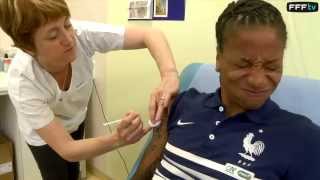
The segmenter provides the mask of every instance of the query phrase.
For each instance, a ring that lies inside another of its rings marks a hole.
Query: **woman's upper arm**
[[[124,39],[124,43],[123,48],[126,49],[134,49],[145,48],[145,46],[144,39],[146,34],[148,30],[146,28],[138,27],[127,27],[125,28]]]
[[[153,28],[143,27],[136,26],[134,27],[129,26],[125,28],[124,37],[124,44],[123,48],[126,49],[133,49],[146,48],[147,46],[146,44],[152,39],[162,38],[163,35],[161,31]]]
[[[118,50],[123,49],[124,43],[124,35],[125,27],[121,26],[115,26],[113,25],[100,23],[84,21],[77,21],[73,20],[72,23],[75,29],[77,38],[78,39],[80,43],[78,45],[86,52],[89,57],[93,56],[95,52],[105,53],[112,50]]]

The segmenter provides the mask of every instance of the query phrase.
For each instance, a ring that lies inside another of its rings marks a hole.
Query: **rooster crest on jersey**
[[[250,132],[250,133],[247,134],[243,140],[243,147],[245,151],[245,153],[238,153],[240,156],[250,161],[255,161],[255,158],[252,156],[260,156],[264,150],[265,148],[265,144],[261,141],[252,142],[253,138],[254,138],[254,134]]]

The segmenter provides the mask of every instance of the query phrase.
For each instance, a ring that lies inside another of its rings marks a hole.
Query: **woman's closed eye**
[[[54,30],[49,31],[47,37],[48,40],[55,40],[58,36],[58,30],[54,29]]]
[[[275,71],[280,69],[280,66],[277,64],[270,64],[272,65],[267,65],[265,68],[270,71]]]

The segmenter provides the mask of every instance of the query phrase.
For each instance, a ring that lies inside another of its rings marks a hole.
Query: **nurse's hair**
[[[233,2],[229,3],[226,9],[222,13],[219,17],[215,27],[216,31],[217,51],[221,53],[223,52],[224,45],[228,38],[229,33],[231,33],[242,27],[254,26],[258,25],[269,26],[276,29],[283,43],[284,47],[286,46],[287,36],[287,32],[285,23],[278,9],[269,3],[262,0],[238,0],[237,2]]]
[[[33,37],[36,30],[41,26],[45,24],[50,21],[55,20],[62,17],[70,17],[70,12],[66,3],[65,0],[0,0],[0,26],[6,34],[7,34],[11,37],[13,41],[15,46],[25,50],[35,50],[34,44]]]

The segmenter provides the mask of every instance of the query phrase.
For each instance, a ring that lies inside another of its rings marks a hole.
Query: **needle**
[[[117,119],[119,120],[116,120],[104,123],[103,126],[106,126],[114,124],[121,122],[122,119]],[[150,119],[148,122],[149,126],[153,128],[159,126],[160,125],[160,121],[156,122],[157,123],[152,123],[152,122]]]
[[[121,122],[122,119],[117,119],[119,120],[116,120],[104,123],[103,126],[106,126],[114,124]]]

